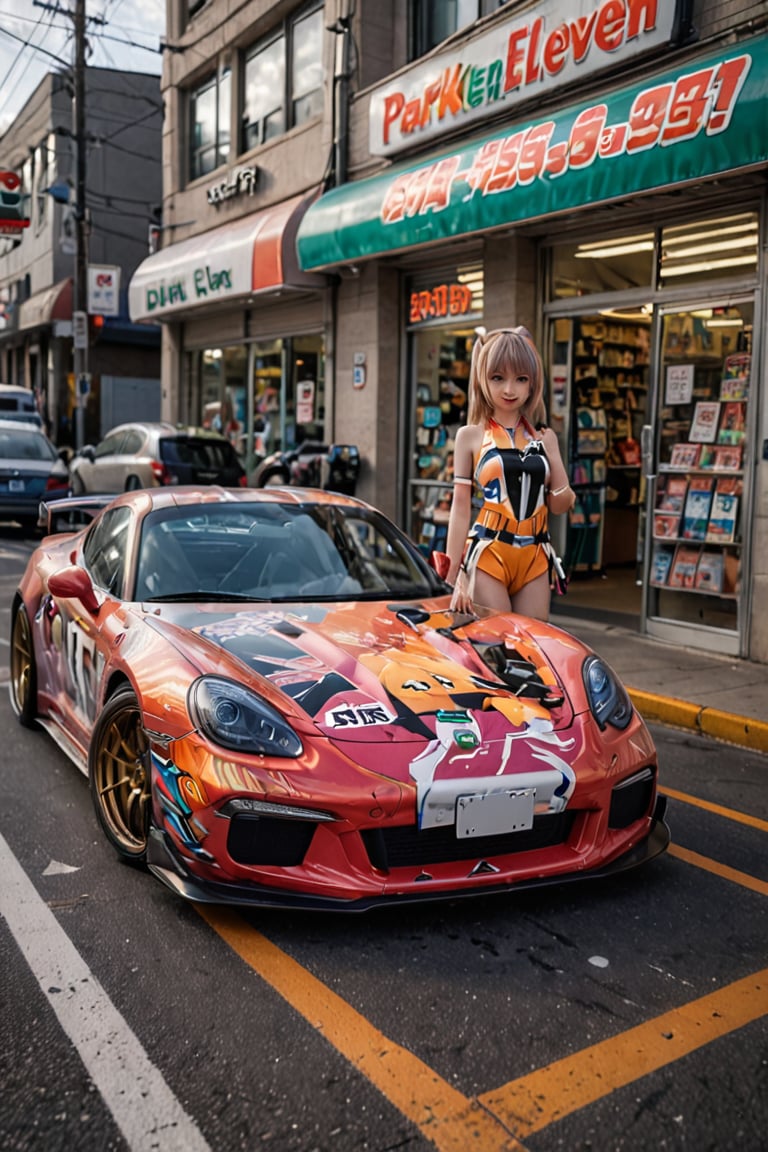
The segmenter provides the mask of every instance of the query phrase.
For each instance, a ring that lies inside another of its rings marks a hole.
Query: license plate
[[[471,794],[457,797],[456,832],[457,838],[465,838],[498,835],[531,829],[533,825],[535,789]]]
[[[8,490],[11,492],[23,492],[25,489],[25,481],[20,479],[10,479],[8,482]]]

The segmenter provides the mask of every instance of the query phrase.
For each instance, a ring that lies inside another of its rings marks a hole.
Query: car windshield
[[[378,599],[409,599],[437,594],[446,589],[418,551],[394,525],[370,508],[325,504],[233,503],[166,509],[147,515],[142,528],[135,592],[135,600],[203,600],[237,599],[295,601]]]
[[[19,427],[12,429],[0,429],[0,459],[11,460],[52,461],[56,459],[56,450],[46,437],[30,428]]]

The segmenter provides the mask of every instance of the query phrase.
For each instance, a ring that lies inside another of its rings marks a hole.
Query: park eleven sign
[[[627,61],[646,51],[667,45],[679,26],[677,4],[672,0],[543,0],[520,14],[494,26],[488,33],[463,43],[459,49],[439,54],[397,76],[371,94],[369,117],[370,152],[377,155],[393,154],[457,130],[562,86],[583,80],[586,76]]]
[[[17,173],[6,170],[0,170],[0,235],[21,237],[24,228],[29,227],[30,221],[23,210],[23,199],[21,191],[21,179]]]
[[[303,270],[316,270],[410,248],[453,241],[456,237],[480,234],[664,188],[679,186],[768,164],[768,36],[747,39],[719,53],[685,61],[683,65],[577,105],[560,109],[550,118],[519,122],[489,135],[465,140],[459,149],[391,167],[374,176],[329,190],[310,207],[300,225],[296,245]]]

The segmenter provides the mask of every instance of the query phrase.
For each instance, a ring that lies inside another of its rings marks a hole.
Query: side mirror
[[[60,599],[70,599],[79,600],[87,611],[93,615],[98,613],[100,604],[95,594],[90,578],[85,570],[78,566],[70,565],[52,574],[48,581],[48,589],[53,596]]]
[[[84,445],[82,449],[80,450],[79,455],[83,457],[92,463],[95,461],[95,450],[93,446],[89,444],[90,445]]]

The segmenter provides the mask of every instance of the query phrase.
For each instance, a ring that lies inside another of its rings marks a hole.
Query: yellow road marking
[[[739,822],[762,831],[768,832],[768,822],[752,816],[702,800],[694,796],[663,787],[662,791],[666,796],[697,807],[734,821]]]
[[[525,1152],[522,1146],[495,1116],[454,1088],[414,1055],[390,1040],[340,997],[231,910],[198,905],[198,911],[216,932],[267,982],[347,1059],[442,1152]]]
[[[523,1138],[698,1049],[715,1040],[768,1014],[768,968],[617,1035],[480,1096],[480,1102]]]
[[[709,858],[675,844],[670,844],[667,850],[669,854],[731,882],[741,885],[761,895],[768,895],[768,883],[722,864]]]
[[[211,927],[268,983],[374,1085],[441,1152],[526,1152],[517,1137],[523,1138],[743,1026],[768,1015],[768,968],[473,1099],[461,1094],[413,1054],[390,1040],[350,1005],[230,909],[198,906],[198,910]]]

